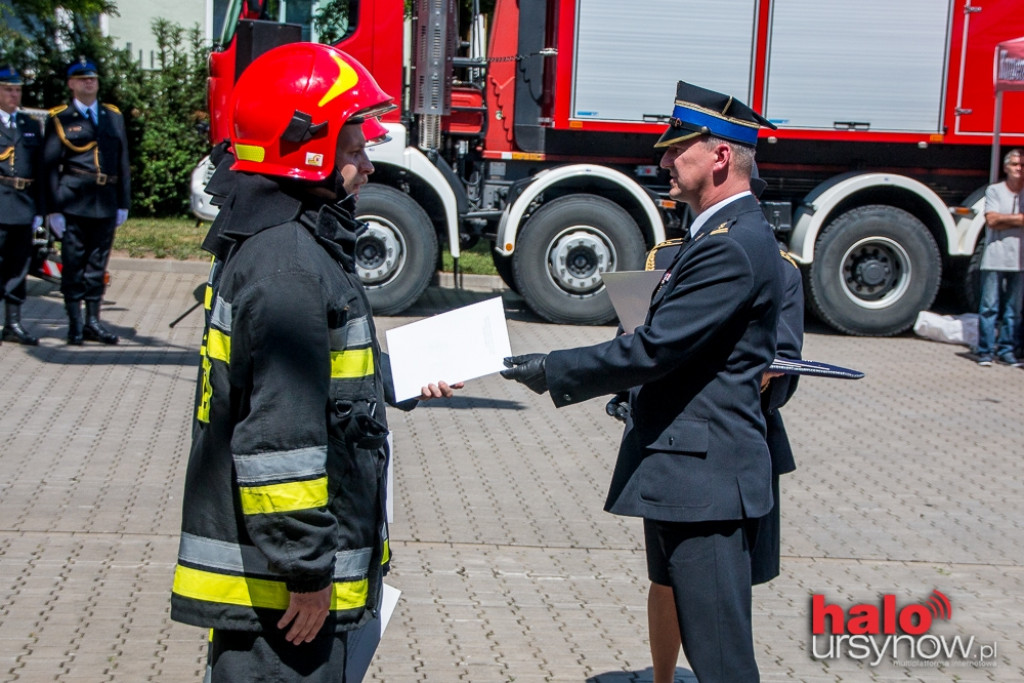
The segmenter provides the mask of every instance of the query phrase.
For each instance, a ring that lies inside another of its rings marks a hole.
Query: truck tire
[[[555,323],[596,325],[613,321],[615,313],[601,278],[601,272],[643,269],[646,247],[642,233],[633,218],[623,209],[609,200],[590,194],[578,194],[559,198],[542,205],[524,225],[513,258],[514,281],[529,307],[542,318]]]
[[[912,326],[918,313],[932,305],[941,283],[941,259],[935,240],[922,222],[907,212],[891,206],[869,205],[842,214],[826,227],[817,240],[814,259],[807,280],[811,310],[824,322],[843,333],[866,336],[889,336],[901,333]]]
[[[495,244],[492,240],[492,261],[495,268],[502,280],[511,291],[519,294],[518,286],[516,285],[511,256],[503,256],[494,251]]]
[[[979,312],[981,295],[981,264],[985,243],[985,233],[983,230],[964,271],[961,289],[961,303],[967,312]]]
[[[358,239],[355,251],[356,270],[365,287],[373,312],[379,315],[396,315],[416,302],[429,284],[434,273],[438,254],[437,238],[433,225],[424,210],[408,195],[394,188],[378,184],[367,184],[360,192],[356,213],[359,220],[367,222],[370,228]]]

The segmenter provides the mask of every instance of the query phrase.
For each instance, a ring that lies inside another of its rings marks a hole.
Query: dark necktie
[[[95,126],[97,122],[93,111],[91,107],[86,110],[86,115],[88,120]]]

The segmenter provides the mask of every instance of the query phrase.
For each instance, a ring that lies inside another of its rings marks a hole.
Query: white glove
[[[41,215],[37,215],[33,217],[32,226],[32,231],[34,232],[42,225],[43,221],[43,217]]]
[[[52,213],[47,215],[47,218],[50,230],[57,239],[61,239],[64,233],[66,225],[65,217],[60,213]]]
[[[116,213],[115,226],[116,228],[126,221],[128,217],[128,209],[118,209]]]

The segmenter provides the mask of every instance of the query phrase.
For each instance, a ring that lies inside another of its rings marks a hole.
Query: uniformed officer
[[[98,102],[98,73],[94,64],[82,58],[67,70],[67,84],[72,96],[70,103],[53,108],[47,123],[44,157],[46,168],[50,228],[62,239],[62,291],[69,321],[68,344],[81,345],[86,339],[115,345],[119,339],[99,322],[100,304],[105,288],[105,275],[116,228],[127,219],[130,199],[130,176],[127,137],[123,116],[116,106]],[[83,324],[81,304],[85,300],[86,316]]]
[[[644,324],[607,342],[592,346],[509,358],[503,375],[541,393],[549,390],[556,407],[629,390],[631,408],[605,507],[611,513],[643,518],[649,558],[662,557],[658,570],[672,587],[683,650],[700,683],[751,683],[759,680],[751,627],[751,547],[758,519],[772,507],[771,468],[761,407],[760,380],[776,354],[776,328],[783,295],[783,266],[773,234],[749,188],[759,127],[772,125],[741,102],[727,95],[679,82],[670,126],[655,146],[665,150],[660,165],[669,171],[671,198],[688,204],[697,216],[689,230],[690,240],[675,253],[654,295]]]
[[[0,66],[0,289],[3,295],[5,314],[1,340],[36,346],[39,339],[25,330],[21,323],[21,306],[26,298],[26,278],[30,263],[33,229],[40,225],[42,216],[41,185],[37,180],[41,168],[42,130],[40,123],[25,113],[18,111],[22,94],[22,78],[13,66]]]

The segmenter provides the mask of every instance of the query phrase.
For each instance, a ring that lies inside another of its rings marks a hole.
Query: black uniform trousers
[[[66,214],[66,228],[62,240],[62,272],[61,290],[65,301],[101,301],[104,292],[106,268],[110,257],[116,225],[116,216],[101,218],[90,218]]]
[[[332,628],[323,627],[311,642],[295,645],[286,641],[284,635],[288,632],[270,624],[264,632],[245,632],[212,629],[209,647],[205,683],[345,683],[345,669],[347,649],[347,632],[335,633]]]
[[[658,521],[644,518],[644,527],[649,578],[655,583],[672,586],[684,654],[699,683],[757,683],[760,679],[753,646],[752,626],[751,565],[750,555],[758,520],[729,520],[686,523]]]
[[[26,280],[31,258],[32,234],[31,225],[12,225],[0,223],[0,288],[5,302],[17,305],[23,304],[26,298]]]

